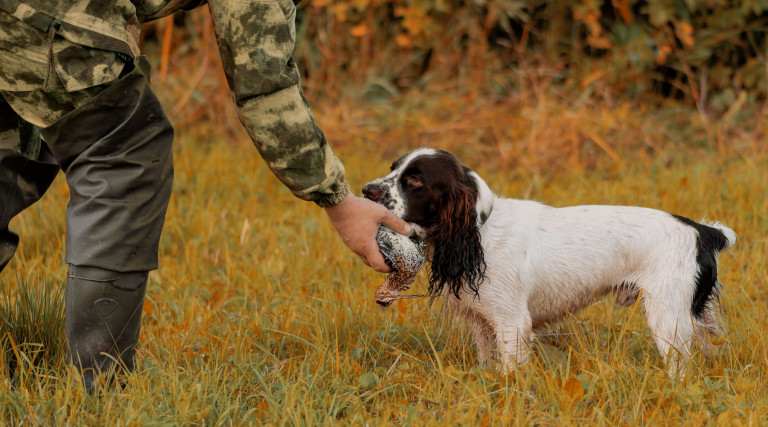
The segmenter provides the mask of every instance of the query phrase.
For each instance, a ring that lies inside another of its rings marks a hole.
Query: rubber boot
[[[140,332],[141,316],[147,281],[148,272],[122,273],[88,267],[70,266],[68,276],[65,300],[65,330],[68,343],[67,354],[67,361],[80,371],[84,387],[89,393],[93,393],[100,379],[108,385],[122,373],[134,371],[136,349]]]

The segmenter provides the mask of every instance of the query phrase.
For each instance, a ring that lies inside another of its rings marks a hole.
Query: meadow
[[[721,353],[709,359],[695,352],[684,379],[670,379],[646,326],[641,304],[618,308],[610,297],[539,332],[531,363],[506,376],[478,365],[467,328],[442,310],[441,300],[400,300],[385,310],[374,303],[373,292],[385,277],[369,269],[345,248],[320,208],[294,198],[269,172],[240,125],[227,92],[207,11],[202,7],[183,18],[159,20],[144,27],[142,47],[154,62],[153,84],[176,128],[175,185],[160,246],[160,269],[150,274],[136,372],[126,378],[126,388],[103,386],[93,396],[74,386],[77,376],[64,364],[63,310],[66,184],[61,174],[43,199],[10,223],[23,240],[13,261],[0,276],[0,425],[765,425],[768,419],[768,226],[768,139],[763,18],[754,20],[758,5],[666,13],[684,4],[655,5],[650,34],[638,22],[648,20],[638,2],[547,2],[527,12],[508,2],[457,2],[392,2],[358,0],[303,2],[298,28],[297,60],[307,75],[303,85],[317,121],[345,165],[349,181],[357,195],[365,183],[386,173],[392,161],[412,148],[428,146],[450,150],[485,179],[497,194],[560,206],[579,204],[625,204],[652,207],[692,218],[724,221],[740,235],[735,247],[719,257],[726,333]],[[409,292],[419,294],[427,291],[424,271]],[[509,34],[490,44],[501,28]],[[666,86],[666,98],[653,91]],[[720,25],[720,38],[709,32]]]
[[[0,425],[496,425],[519,424],[562,425],[762,425],[768,420],[768,300],[764,287],[768,279],[768,179],[764,131],[765,111],[747,115],[738,109],[720,117],[705,117],[694,108],[664,102],[654,105],[560,92],[554,95],[526,86],[512,96],[500,91],[445,90],[439,88],[384,102],[365,103],[353,98],[314,101],[313,113],[346,166],[349,181],[358,195],[363,184],[385,173],[392,161],[412,147],[427,146],[448,149],[485,178],[496,193],[510,197],[535,199],[556,206],[596,203],[649,206],[697,219],[717,219],[731,226],[740,236],[735,248],[719,257],[727,342],[720,354],[709,359],[695,352],[684,380],[670,379],[645,325],[641,304],[621,309],[610,297],[540,332],[531,363],[508,375],[478,366],[467,328],[441,310],[441,302],[422,299],[398,301],[385,310],[373,303],[373,292],[384,276],[371,270],[346,249],[319,208],[296,199],[273,177],[231,115],[222,123],[179,127],[175,148],[176,182],[161,243],[161,269],[151,273],[144,313],[137,372],[128,377],[126,388],[102,387],[93,397],[74,385],[74,375],[64,364],[61,303],[64,284],[64,211],[69,192],[61,175],[43,199],[10,223],[23,239],[18,254],[2,275],[2,362],[0,366]],[[424,271],[410,292],[424,293],[426,284]]]

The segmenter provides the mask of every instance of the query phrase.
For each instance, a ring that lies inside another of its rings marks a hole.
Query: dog
[[[443,296],[447,306],[470,321],[479,361],[485,366],[496,366],[506,372],[529,361],[534,330],[588,306],[611,292],[617,293],[617,304],[630,306],[641,296],[650,331],[671,375],[684,375],[684,365],[695,342],[708,353],[717,346],[714,338],[723,333],[719,313],[722,286],[717,277],[717,254],[735,245],[737,233],[719,222],[702,224],[680,216],[644,207],[588,205],[556,208],[533,201],[497,197],[478,174],[463,165],[450,152],[420,147],[392,163],[390,174],[364,185],[363,196],[383,205],[405,220],[419,226],[430,267],[428,278],[430,296]]]

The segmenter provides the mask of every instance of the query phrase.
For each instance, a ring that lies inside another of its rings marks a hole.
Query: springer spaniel
[[[476,173],[462,165],[453,154],[440,150],[421,148],[408,153],[393,163],[389,174],[364,186],[364,196],[383,205],[404,219],[421,227],[421,235],[431,267],[429,274],[429,293],[433,296],[443,296],[447,305],[471,321],[480,362],[507,370],[529,359],[533,330],[589,305],[610,292],[617,293],[617,303],[628,307],[641,295],[649,327],[656,344],[672,375],[682,374],[693,341],[708,351],[714,350],[713,337],[722,332],[718,317],[721,284],[717,277],[717,254],[736,243],[736,233],[719,222],[701,224],[683,217],[648,208],[620,206],[580,206],[557,208],[530,201],[497,197]]]

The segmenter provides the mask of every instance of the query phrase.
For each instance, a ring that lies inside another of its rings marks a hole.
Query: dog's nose
[[[373,183],[369,183],[364,186],[362,190],[364,197],[378,203],[382,193],[381,187]]]

